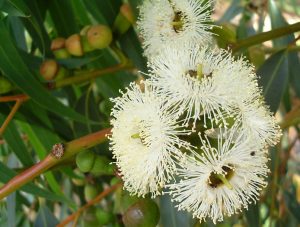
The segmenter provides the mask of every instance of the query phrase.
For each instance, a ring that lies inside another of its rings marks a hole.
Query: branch
[[[81,73],[76,76],[71,77],[60,80],[55,83],[54,88],[59,88],[73,84],[81,83],[87,81],[91,80],[100,76],[103,75],[107,74],[112,73],[123,70],[132,70],[134,67],[129,63],[122,63],[120,64],[114,65],[114,66],[103,69],[91,71],[89,72]]]
[[[7,196],[35,178],[36,177],[50,169],[52,167],[66,160],[80,152],[81,150],[90,148],[99,144],[106,140],[106,134],[110,133],[110,129],[105,129],[95,133],[76,139],[64,145],[64,148],[59,156],[56,149],[59,144],[55,144],[50,154],[43,160],[26,170],[14,177],[1,188],[0,189],[0,200]]]
[[[0,128],[0,137],[2,136],[5,130],[10,122],[11,121],[18,110],[20,108],[21,104],[27,100],[28,100],[28,96],[24,95],[20,95],[16,96],[12,96],[4,97],[0,97],[0,102],[6,102],[2,100],[6,100],[11,101],[16,100],[16,102],[15,104],[8,115]]]
[[[261,33],[244,39],[239,40],[236,44],[233,44],[232,52],[237,52],[238,50],[252,46],[258,44],[262,43],[266,41],[270,40],[283,36],[293,33],[297,31],[300,31],[300,22],[294,24],[279,28],[271,30],[271,31]]]
[[[117,189],[119,187],[123,184],[122,183],[118,183],[108,188],[102,192],[97,196],[93,199],[91,200],[77,211],[69,216],[55,227],[63,227],[66,225],[81,214],[82,212],[91,206],[92,206],[99,202],[106,196]]]

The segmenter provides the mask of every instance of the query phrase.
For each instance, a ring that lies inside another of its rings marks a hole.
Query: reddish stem
[[[110,133],[110,129],[105,129],[100,131],[74,140],[66,144],[63,156],[59,159],[55,158],[51,153],[45,159],[26,170],[19,174],[14,177],[1,188],[0,189],[0,200],[7,196],[35,178],[36,177],[48,170],[52,167],[64,161],[73,156],[82,150],[87,149],[101,143],[106,140],[106,134]]]
[[[108,188],[99,194],[98,196],[91,200],[77,211],[69,216],[64,220],[55,227],[63,227],[80,215],[83,211],[99,202],[100,201],[109,194],[116,190],[116,189],[122,185],[122,183],[119,183],[114,185],[109,188]]]

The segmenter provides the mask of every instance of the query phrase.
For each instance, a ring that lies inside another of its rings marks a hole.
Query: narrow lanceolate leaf
[[[290,84],[294,89],[297,96],[300,97],[300,79],[299,75],[300,67],[300,63],[298,53],[293,52],[289,52],[288,55],[288,62],[289,76]],[[276,4],[277,3],[273,0],[269,0],[269,8],[268,6],[270,16],[272,29],[278,28],[281,27],[288,25],[288,24],[283,16],[281,11]],[[289,34],[289,35],[273,40],[273,43],[275,47],[280,47],[285,46],[291,43],[295,38],[294,34]]]
[[[265,98],[266,102],[270,107],[270,109],[274,114],[278,108],[285,89],[287,85],[288,79],[287,58],[286,51],[283,50],[278,52],[273,55],[259,68],[257,73],[259,76],[259,84],[263,89],[263,94]]]
[[[49,11],[54,24],[57,31],[57,36],[67,37],[73,34],[78,32],[78,28],[76,22],[74,13],[72,9],[71,1],[69,0],[63,0],[65,1],[57,0],[52,0],[51,2],[50,0]]]
[[[300,205],[297,201],[296,195],[296,191],[295,187],[292,187],[291,191],[286,191],[284,192],[284,196],[287,206],[289,210],[292,214],[298,221],[299,224],[300,222],[300,214],[299,209],[300,211]]]
[[[260,220],[259,205],[257,204],[251,204],[247,211],[245,211],[245,214],[248,224],[249,227],[254,227],[261,226]]]
[[[35,78],[27,66],[24,62],[15,46],[12,41],[9,33],[3,21],[0,21],[0,68],[6,76],[18,86],[23,92],[27,94],[36,102],[41,106],[59,115],[83,122],[86,122],[85,118],[73,110],[65,106],[61,103],[48,92]]]
[[[34,163],[32,157],[28,152],[26,147],[18,131],[14,122],[10,122],[3,135],[3,136],[5,140],[8,144],[12,151],[18,158],[20,162],[21,162],[23,166],[29,166],[33,164]],[[0,115],[0,124],[5,120],[5,116],[1,114]]]
[[[171,202],[171,199],[169,195],[164,195],[160,197],[160,203],[159,201],[160,207],[160,217],[161,225],[165,227],[173,227],[192,226],[193,221],[191,215],[188,213],[184,211],[178,211],[176,207],[175,209],[174,203]]]
[[[56,218],[52,213],[50,209],[45,205],[42,205],[39,210],[34,224],[34,227],[52,227],[57,225],[58,224],[58,220]]]

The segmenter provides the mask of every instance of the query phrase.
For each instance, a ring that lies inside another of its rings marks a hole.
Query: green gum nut
[[[98,220],[101,225],[106,225],[113,221],[114,215],[110,212],[105,211],[101,209],[97,209],[96,211],[96,215]]]
[[[78,186],[82,186],[85,185],[85,177],[83,173],[78,169],[75,169],[74,172],[74,174],[77,176],[72,178],[72,183],[73,181],[74,185]]]
[[[98,195],[98,191],[96,187],[94,185],[88,184],[86,186],[85,184],[84,191],[84,197],[87,202],[88,202],[93,199]]]
[[[127,209],[122,218],[123,222],[126,227],[153,227],[157,226],[159,219],[160,215],[159,213],[159,209],[156,203],[150,199],[142,199]]]
[[[55,81],[58,81],[68,76],[69,75],[69,71],[66,69],[62,67],[59,67],[59,69],[55,78]]]
[[[84,172],[85,173],[91,171],[94,165],[96,158],[95,160],[95,156],[94,152],[90,151],[83,151],[78,154],[77,153],[76,159],[76,163],[80,171]]]
[[[136,20],[133,12],[132,9],[128,3],[124,3],[120,8],[120,12],[131,24],[135,24],[135,22]]]
[[[13,87],[11,83],[6,78],[2,77],[0,77],[0,94],[4,94],[12,90],[12,86]]]
[[[94,50],[95,50],[95,48],[91,46],[87,38],[87,36],[81,36],[81,39],[83,50],[86,54],[86,52],[90,52]]]
[[[60,49],[53,51],[54,56],[58,59],[63,59],[70,58],[71,56],[69,52],[68,52],[66,48],[61,48],[63,49]]]
[[[62,38],[60,37],[53,40],[52,39],[51,46],[51,50],[56,58],[58,59],[62,59],[69,58],[70,56],[69,52],[66,50],[65,45],[65,38]]]
[[[95,49],[103,49],[109,46],[112,41],[112,33],[111,29],[107,26],[103,25],[92,25],[88,30],[86,34],[87,40],[90,46]]]
[[[96,156],[94,164],[90,172],[91,173],[96,176],[105,175],[113,175],[115,167],[113,167],[115,166],[110,164],[110,160],[107,158],[103,156]]]
[[[83,219],[83,226],[86,227],[98,227],[102,226],[99,222],[96,215],[96,208],[94,207],[90,207],[89,209],[84,212]]]

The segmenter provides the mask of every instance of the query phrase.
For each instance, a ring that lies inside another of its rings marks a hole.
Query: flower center
[[[215,173],[212,172],[209,177],[208,181],[208,185],[213,188],[216,188],[220,186],[224,185],[230,189],[232,189],[233,188],[229,181],[232,177],[234,173],[234,171],[230,164],[229,166],[231,167],[226,166],[222,166],[222,168],[225,173],[224,175]]]
[[[186,73],[186,75],[190,76],[191,78],[195,78],[199,80],[200,80],[204,77],[208,78],[212,77],[212,72],[208,74],[203,74],[202,70],[202,66],[200,63],[197,67],[197,70],[188,70]]]
[[[182,31],[183,31],[183,23],[184,25],[183,19],[183,15],[181,11],[175,11],[175,13],[173,21],[171,22],[171,26],[172,25],[175,32],[178,33]]]

